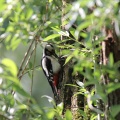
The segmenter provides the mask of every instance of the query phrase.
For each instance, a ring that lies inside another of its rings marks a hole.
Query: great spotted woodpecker
[[[58,57],[56,53],[55,52],[54,46],[53,45],[49,43],[50,44],[46,44],[43,50],[43,54],[41,62],[42,68],[46,77],[47,77],[49,83],[52,89],[54,96],[54,97],[58,97],[58,91],[59,77],[59,73],[61,69],[61,66],[58,60]]]

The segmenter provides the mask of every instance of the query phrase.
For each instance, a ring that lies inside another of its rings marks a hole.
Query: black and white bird
[[[58,92],[59,77],[60,72],[61,68],[61,66],[58,60],[58,57],[56,53],[55,52],[54,46],[53,45],[49,43],[50,44],[46,44],[43,50],[43,54],[41,62],[42,68],[46,77],[47,77],[49,83],[52,89],[54,96],[55,97],[57,97],[59,93]]]

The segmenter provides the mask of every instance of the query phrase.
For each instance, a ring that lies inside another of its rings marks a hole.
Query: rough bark
[[[74,75],[75,76],[72,75],[73,69],[74,64],[72,60],[70,61],[64,66],[64,70],[62,84],[61,90],[63,105],[64,105],[63,112],[63,117],[64,115],[64,114],[68,108],[72,113],[73,117],[73,120],[82,120],[82,115],[80,115],[79,109],[83,109],[82,110],[84,109],[84,105],[83,101],[84,99],[83,95],[75,96],[73,95],[79,90],[75,87],[73,87],[69,85],[66,84],[76,84],[76,80],[80,79],[83,81],[83,77],[81,78],[80,77],[78,74]],[[68,0],[62,0],[63,5],[62,14],[62,22],[63,24],[64,20],[63,18],[65,14],[65,9],[66,3],[70,3],[72,1]],[[62,29],[65,30],[65,26],[62,26]],[[61,40],[65,39],[64,38],[62,35]]]
[[[81,81],[83,81],[83,77],[80,78],[79,75],[72,75],[72,71],[74,64],[71,59],[71,61],[65,65],[64,70],[62,85],[62,91],[61,89],[63,95],[62,96],[62,100],[64,105],[63,112],[63,116],[67,109],[71,110],[71,111],[73,115],[73,120],[82,120],[82,118],[78,111],[79,111],[79,109],[84,108],[84,104],[86,104],[84,101],[84,97],[79,95],[80,96],[75,96],[73,95],[77,92],[77,88],[72,87],[65,84],[76,84],[76,80],[78,79]],[[100,63],[102,63],[105,67],[109,62],[109,57],[112,52],[114,60],[115,63],[119,61],[120,59],[120,39],[116,34],[116,32],[114,28],[114,23],[113,25],[112,23],[111,28],[104,27],[102,32],[105,36],[105,40],[103,41],[102,41],[101,45],[102,49],[100,54]],[[110,114],[110,107],[116,105],[120,104],[120,89],[118,89],[113,92],[109,94],[108,94],[107,98],[107,102],[103,105],[101,106],[105,108],[101,108],[101,110],[104,110],[104,114],[105,114],[104,118],[102,117],[105,120],[109,120]],[[108,74],[104,74],[102,77],[102,84],[106,86],[108,84],[113,81],[110,79]],[[62,0],[63,4],[62,15],[62,22],[63,24],[64,20],[63,18],[65,14],[65,9],[66,3],[71,2],[70,0]],[[115,119],[118,120],[120,119],[120,112],[116,117]],[[65,39],[64,38],[62,35],[61,40]],[[65,30],[64,26],[62,26],[62,29]],[[118,68],[119,70],[120,68],[120,67]],[[85,109],[81,109],[83,110]],[[119,80],[118,81],[119,83]]]
[[[113,56],[113,58],[115,63],[119,61],[120,59],[120,40],[116,34],[114,27],[114,24],[113,24],[111,29],[110,29],[106,27],[104,27],[104,31],[103,31],[106,36],[104,41],[102,43],[102,56],[101,60],[103,61],[101,61],[103,65],[107,65],[109,61],[109,56],[112,52]],[[113,92],[109,94],[108,94],[107,98],[108,96],[108,100],[104,107],[105,117],[104,119],[107,120],[109,120],[109,114],[110,116],[109,109],[111,106],[120,104],[120,89],[118,89]],[[110,79],[108,74],[107,74],[103,76],[103,80],[102,81],[104,85],[106,85],[110,83],[110,82],[113,82],[113,80],[111,81],[111,79]],[[120,118],[120,113],[116,116],[116,120],[119,120]]]

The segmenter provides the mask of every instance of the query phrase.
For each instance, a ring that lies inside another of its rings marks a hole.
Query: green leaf
[[[29,69],[32,69],[33,65],[33,63],[31,62],[29,62]]]
[[[11,93],[7,94],[6,100],[6,102],[7,100],[11,108],[12,107],[13,107],[15,103],[15,101],[13,96]]]
[[[26,19],[28,19],[32,16],[33,12],[34,11],[30,8],[27,8]]]
[[[63,103],[61,101],[61,103],[57,105],[57,112],[60,114],[62,114],[63,110]]]
[[[30,98],[30,96],[20,85],[14,84],[13,86],[13,90],[23,96],[27,98]]]
[[[112,52],[109,56],[109,63],[110,67],[112,67],[114,63],[114,60]]]
[[[2,64],[7,68],[4,69],[7,69],[12,75],[16,77],[17,75],[17,68],[14,62],[11,60],[7,58],[5,58],[2,60]]]
[[[110,111],[112,116],[115,117],[120,111],[120,105],[115,105],[111,107],[110,106]]]
[[[6,5],[4,0],[0,0],[0,12],[4,10],[6,10],[4,9],[8,6]]]
[[[10,81],[11,81],[17,85],[20,85],[20,83],[18,79],[16,78],[18,77],[13,77],[6,75],[4,77],[4,73],[3,75],[3,79],[4,78]]]
[[[52,110],[48,112],[47,111],[47,115],[48,119],[52,119],[54,117],[55,113],[56,112]]]
[[[49,0],[50,4],[53,0]]]
[[[117,83],[109,83],[106,87],[107,94],[111,93],[111,92],[115,91],[115,90],[120,88],[120,83],[115,84]]]
[[[57,27],[50,27],[55,31],[60,32],[61,30]]]
[[[20,105],[19,105],[15,107],[15,108],[19,110],[22,109],[28,109],[28,106],[24,104]]]
[[[83,119],[87,119],[87,115],[86,114],[83,110],[79,110],[80,114],[85,118]]]
[[[47,41],[55,38],[60,36],[60,34],[54,34],[50,35],[43,40],[46,41]]]
[[[17,39],[17,37],[13,37],[13,40],[12,38],[10,47],[13,51],[14,50],[17,48],[21,41],[21,39]]]
[[[91,21],[84,21],[84,22],[80,24],[77,28],[78,31],[84,30],[83,29],[88,27],[91,23]]]
[[[72,120],[72,115],[71,111],[67,110],[65,114],[65,116],[66,120]]]
[[[65,61],[65,64],[69,62],[73,56],[71,55],[70,56],[69,55]]]

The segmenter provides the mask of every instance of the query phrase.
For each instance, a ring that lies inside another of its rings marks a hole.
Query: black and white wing
[[[47,77],[48,81],[52,88],[52,90],[55,96],[57,96],[57,92],[55,86],[54,85],[53,76],[54,78],[53,73],[53,71],[51,61],[49,58],[45,57],[43,57],[41,61],[42,67],[43,70],[46,77]]]

